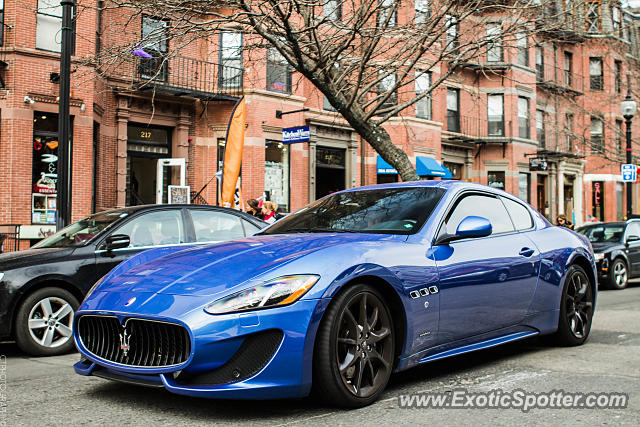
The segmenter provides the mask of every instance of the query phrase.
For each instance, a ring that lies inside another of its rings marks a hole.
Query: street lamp
[[[626,123],[626,160],[627,164],[631,164],[632,162],[631,130],[631,123],[637,108],[637,103],[631,98],[630,89],[627,93],[626,98],[621,103],[621,111]],[[627,181],[627,206],[626,213],[627,219],[630,219],[632,214],[632,183]]]

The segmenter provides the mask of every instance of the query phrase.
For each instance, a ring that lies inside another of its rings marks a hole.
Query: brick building
[[[121,45],[139,40],[146,51],[159,55],[176,49],[181,40],[166,40],[162,35],[168,23],[145,14],[129,19],[117,10],[85,9],[77,14],[71,102],[73,126],[73,219],[112,207],[156,202],[158,178],[162,180],[161,198],[166,199],[166,184],[178,184],[181,167],[192,192],[200,190],[218,172],[228,119],[236,99],[244,94],[247,108],[247,123],[241,187],[245,198],[265,194],[288,212],[333,191],[357,186],[398,180],[397,174],[339,117],[312,84],[290,71],[276,51],[245,55],[243,35],[232,30],[185,44],[178,56],[162,61],[131,56],[112,63],[89,61],[97,52],[116,50]],[[630,84],[638,101],[637,78],[640,67],[640,16],[614,0],[563,2],[541,19],[556,23],[545,32],[496,45],[462,67],[429,98],[389,120],[385,126],[395,144],[405,149],[422,177],[464,179],[502,188],[528,201],[553,221],[562,212],[580,224],[592,218],[609,221],[623,218],[626,207],[619,167],[624,161],[624,126],[619,106]],[[2,85],[0,92],[0,176],[2,180],[0,224],[20,224],[23,248],[52,229],[55,218],[55,192],[57,132],[60,8],[54,0],[4,0],[0,54]],[[310,143],[282,144],[282,129],[309,125]],[[208,204],[217,201],[215,178],[200,195]],[[437,78],[437,70],[416,85],[417,92]],[[403,17],[412,20],[414,6],[402,3]],[[635,119],[632,134],[640,136],[640,119]],[[544,171],[531,166],[531,161],[548,165]],[[160,159],[176,159],[165,167]]]

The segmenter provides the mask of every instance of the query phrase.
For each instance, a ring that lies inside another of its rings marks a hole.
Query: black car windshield
[[[614,224],[601,224],[579,228],[577,232],[587,236],[590,242],[594,243],[615,242],[621,242],[625,228],[625,224],[621,223],[616,223]]]
[[[83,245],[114,223],[129,214],[125,211],[109,211],[96,214],[76,222],[64,228],[58,232],[44,239],[32,247],[34,248],[63,247],[74,247]]]
[[[427,187],[395,187],[389,188],[344,192],[329,195],[302,209],[280,220],[260,234],[281,234],[311,232],[343,232],[401,234],[415,234],[426,221],[445,192],[443,188]]]

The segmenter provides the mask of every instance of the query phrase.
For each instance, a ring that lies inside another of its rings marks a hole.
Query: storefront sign
[[[310,131],[309,126],[300,126],[302,127],[287,128],[282,130],[282,142],[286,144],[306,142],[310,141]]]

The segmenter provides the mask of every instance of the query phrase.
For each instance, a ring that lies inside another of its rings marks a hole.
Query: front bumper
[[[76,320],[87,314],[114,315],[121,319],[136,318],[162,321],[182,324],[188,329],[191,339],[191,353],[187,361],[179,365],[170,367],[136,367],[120,365],[98,358],[86,349],[74,328],[75,343],[82,355],[82,360],[73,366],[79,375],[92,375],[119,381],[153,387],[162,387],[172,392],[185,395],[218,398],[247,399],[264,399],[302,397],[310,392],[313,342],[321,313],[326,302],[322,300],[301,300],[289,306],[238,314],[218,315],[209,315],[199,308],[180,318],[173,318],[145,313],[127,313],[85,309],[77,313]],[[156,295],[155,298],[176,300],[178,306],[189,296]]]

